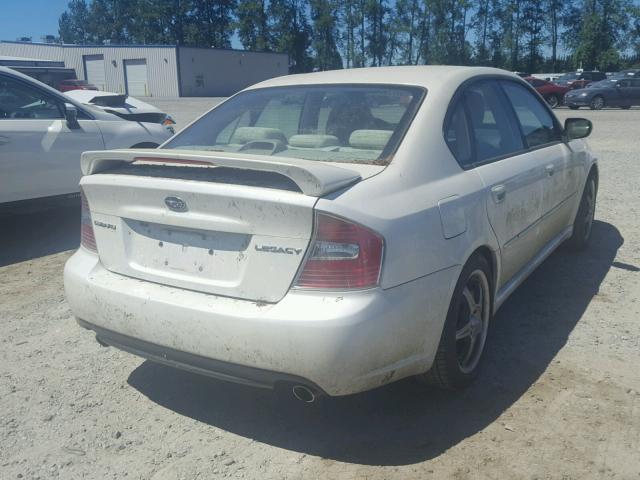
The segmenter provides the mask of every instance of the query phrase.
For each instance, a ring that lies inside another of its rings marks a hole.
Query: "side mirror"
[[[565,120],[564,129],[564,134],[566,142],[571,140],[584,138],[590,135],[593,129],[593,125],[591,121],[587,119],[581,118],[569,118]]]
[[[70,103],[64,103],[65,117],[69,128],[79,128],[78,119],[77,121],[78,112],[77,107]]]

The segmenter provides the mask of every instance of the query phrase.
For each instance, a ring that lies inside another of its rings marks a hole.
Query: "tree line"
[[[235,35],[247,50],[280,52],[289,54],[291,72],[299,72],[368,66],[435,64],[483,65],[528,72],[547,71],[553,72],[579,68],[611,71],[640,64],[640,4],[636,0],[450,0],[71,0],[59,20],[59,39],[65,43],[90,44],[171,44],[206,47],[229,48]]]

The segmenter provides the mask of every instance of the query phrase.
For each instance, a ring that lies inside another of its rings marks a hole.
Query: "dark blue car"
[[[618,107],[624,109],[628,109],[632,106],[640,105],[640,78],[626,78],[622,79],[614,79],[606,80],[594,83],[583,89],[569,91],[564,97],[564,101],[567,106],[572,109],[577,109],[582,106],[587,106],[594,110],[598,110],[604,107]]]

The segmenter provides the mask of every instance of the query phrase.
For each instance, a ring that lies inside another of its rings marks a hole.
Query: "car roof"
[[[459,84],[474,77],[484,75],[495,75],[506,76],[520,80],[520,77],[513,73],[505,70],[487,67],[447,66],[433,66],[402,66],[380,67],[345,69],[283,76],[270,79],[251,86],[247,89],[283,86],[327,84],[378,84],[416,86],[429,89],[452,83]]]

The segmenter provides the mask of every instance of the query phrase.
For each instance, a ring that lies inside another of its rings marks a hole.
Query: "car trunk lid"
[[[89,204],[100,260],[104,267],[116,273],[176,287],[256,301],[278,302],[289,289],[304,258],[313,231],[313,209],[318,196],[358,181],[362,176],[357,171],[326,165],[304,165],[286,158],[286,162],[230,158],[214,155],[153,151],[86,152],[81,159],[84,175],[81,185]]]

